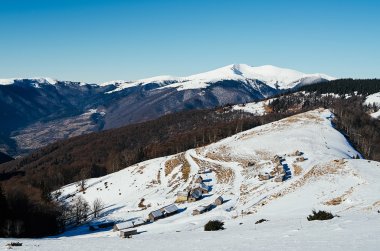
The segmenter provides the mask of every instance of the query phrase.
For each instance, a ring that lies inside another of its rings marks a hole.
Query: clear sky
[[[160,75],[184,76],[205,71],[235,63],[244,63],[255,66],[267,64],[290,68],[308,73],[321,72],[338,77],[371,78],[380,76],[380,1],[374,0],[244,0],[74,0],[0,0],[0,78],[45,76],[65,80],[97,82],[120,79],[130,80]]]

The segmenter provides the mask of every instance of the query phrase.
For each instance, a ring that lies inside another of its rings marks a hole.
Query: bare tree
[[[104,207],[104,203],[103,202],[100,198],[96,198],[93,202],[92,206],[92,210],[93,212],[94,218],[97,218],[99,215],[101,211]]]
[[[88,216],[89,209],[89,205],[85,199],[81,196],[77,196],[79,197],[76,197],[72,206],[72,216],[74,217],[75,223],[76,224],[78,225],[79,224],[86,221]]]

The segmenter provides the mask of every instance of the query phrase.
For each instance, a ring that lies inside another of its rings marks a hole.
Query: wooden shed
[[[203,182],[203,180],[202,175],[201,177],[200,175],[196,177],[195,182],[195,183],[199,183]]]
[[[222,205],[223,203],[223,199],[220,195],[215,201],[214,204],[217,205]]]
[[[176,203],[180,203],[185,202],[187,201],[189,196],[189,192],[183,191],[182,192],[178,192],[177,194]]]
[[[155,222],[153,221],[160,219],[164,217],[164,215],[161,211],[160,209],[153,211],[150,213],[149,213],[148,217],[151,222]]]
[[[202,190],[198,188],[196,188],[192,190],[189,195],[188,200],[190,202],[194,202],[202,198]]]
[[[274,180],[276,182],[282,182],[284,180],[284,176],[282,175],[275,177]]]
[[[145,224],[146,222],[141,218],[135,218],[137,219],[132,219],[125,222],[119,223],[114,225],[113,227],[113,231],[120,231],[120,230],[132,228],[140,226]]]
[[[136,235],[137,234],[137,230],[135,229],[131,229],[133,230],[121,230],[119,234],[120,237],[123,238],[128,238],[132,236],[132,235]]]
[[[202,214],[209,211],[214,207],[216,207],[212,204],[207,205],[201,206],[200,206],[193,210],[192,215],[197,215]]]
[[[263,174],[265,175],[259,174],[258,176],[260,181],[267,180],[269,180],[270,179],[270,175],[268,174]]]
[[[153,211],[150,213],[149,213],[148,217],[151,222],[153,222],[156,220],[173,215],[177,213],[179,209],[178,208],[175,204],[171,204],[154,211]]]
[[[198,187],[202,192],[202,194],[206,194],[210,191],[210,187],[204,183],[202,181],[200,184],[199,182],[199,187]]]
[[[301,162],[305,161],[305,159],[302,155],[301,157],[297,157],[296,160],[297,162]]]
[[[175,204],[171,204],[162,208],[164,216],[166,217],[169,216],[176,214],[178,212],[178,208]]]

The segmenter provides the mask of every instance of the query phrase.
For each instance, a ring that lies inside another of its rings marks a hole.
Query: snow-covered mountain
[[[124,83],[120,84],[121,81],[103,83],[102,85],[107,84],[114,84],[119,87],[113,91],[118,91],[138,85],[142,85],[152,83],[156,83],[167,88],[179,88],[177,90],[205,88],[214,83],[226,80],[231,80],[244,82],[248,82],[256,80],[261,82],[275,89],[289,89],[300,86],[325,81],[335,80],[335,78],[327,75],[318,73],[312,74],[307,74],[297,71],[278,67],[270,65],[266,65],[257,67],[253,67],[246,64],[233,64],[210,71],[185,77],[161,76],[133,81],[124,81]]]
[[[149,212],[175,202],[177,193],[197,186],[195,179],[201,171],[204,182],[211,189],[200,201],[177,204],[180,209],[178,214],[137,228],[140,233],[131,240],[120,241],[115,231],[107,230],[93,233],[89,231],[87,226],[71,230],[54,239],[68,247],[72,245],[84,247],[88,245],[85,240],[93,240],[101,246],[118,248],[127,244],[129,249],[152,248],[159,250],[176,250],[179,246],[183,250],[194,250],[190,240],[201,239],[202,248],[249,250],[252,245],[261,250],[266,250],[281,247],[285,250],[294,250],[294,248],[334,250],[344,247],[349,249],[353,247],[373,251],[379,244],[375,236],[380,234],[380,229],[375,227],[379,224],[380,197],[373,191],[380,191],[380,162],[352,158],[358,154],[341,134],[331,124],[332,113],[327,110],[319,109],[291,117],[246,131],[205,147],[190,150],[174,155],[142,162],[106,176],[87,180],[86,191],[81,193],[77,184],[67,185],[59,190],[61,199],[69,203],[77,196],[81,196],[91,203],[98,197],[105,202],[105,209],[101,218],[92,223],[115,221],[122,222],[139,218],[146,219]],[[313,209],[330,211],[339,217],[326,222],[308,222],[306,217]],[[207,233],[202,230],[206,222],[214,219],[225,221],[227,230],[216,233]],[[218,196],[222,196],[226,202],[201,215],[193,215],[193,211],[201,206],[213,203]],[[48,249],[51,245],[51,239],[38,241],[38,248]],[[253,223],[262,218],[270,221],[259,225]],[[279,167],[284,171],[279,174],[273,171]],[[276,179],[282,174],[282,179]]]
[[[287,89],[307,84],[331,80],[334,78],[321,74],[306,74],[292,70],[269,66],[253,67],[243,64],[236,64],[227,66],[211,71],[184,77],[160,76],[133,81],[126,81],[120,80],[97,84],[56,80],[51,78],[7,79],[0,79],[0,120],[5,122],[0,124],[0,150],[15,156],[45,145],[51,143],[57,139],[104,129],[115,128],[130,124],[154,119],[166,114],[185,110],[213,108],[227,104],[248,103],[276,95]],[[63,131],[62,125],[68,121],[77,121],[75,128],[68,128]],[[89,110],[103,111],[98,113],[87,116]],[[36,137],[31,132],[45,132]]]

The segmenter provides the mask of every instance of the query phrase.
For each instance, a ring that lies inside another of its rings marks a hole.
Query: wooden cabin
[[[185,191],[181,191],[183,192],[178,192],[177,194],[176,203],[180,203],[185,202],[187,201],[190,195],[190,193]]]
[[[303,153],[298,150],[296,150],[293,154],[293,156],[301,156],[302,154]]]
[[[192,215],[197,215],[202,214],[211,210],[214,206],[213,204],[209,204],[209,205],[200,206],[193,210]]]
[[[137,230],[135,229],[131,230],[121,230],[119,234],[120,237],[123,238],[129,238],[133,235],[136,235],[137,234]]]
[[[275,177],[274,180],[276,182],[282,182],[284,180],[284,176],[282,175]]]
[[[149,213],[148,217],[151,222],[155,222],[153,221],[160,219],[164,217],[164,215],[161,211],[160,209],[153,211],[150,213]]]
[[[178,212],[178,208],[175,204],[171,204],[154,211],[153,211],[150,213],[149,213],[148,217],[150,221],[150,222],[154,222],[156,220],[173,215],[177,213]]]
[[[207,194],[209,192],[210,188],[209,186],[202,182],[200,184],[199,182],[199,187],[198,187],[202,192],[202,194]]]
[[[137,218],[135,219],[126,221],[126,222],[119,223],[114,225],[113,227],[113,231],[120,231],[120,230],[132,228],[140,226],[145,224],[146,222],[141,218]]]
[[[202,176],[198,175],[200,176],[197,176],[196,180],[195,178],[195,183],[199,183],[203,182],[203,180]]]
[[[214,204],[217,205],[222,205],[223,203],[224,202],[222,197],[220,196],[215,200]]]
[[[188,197],[188,202],[194,202],[202,198],[202,191],[198,188],[194,188],[196,189],[193,189],[190,193]]]
[[[167,206],[166,206],[163,208],[162,208],[164,216],[165,217],[166,217],[176,214],[178,212],[178,208],[175,204],[171,204]]]
[[[297,157],[296,160],[297,162],[301,162],[305,161],[305,158],[301,156],[302,157]]]
[[[259,174],[258,176],[260,181],[269,180],[270,179],[270,175],[268,174],[263,174],[265,175]]]

